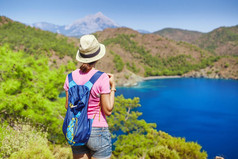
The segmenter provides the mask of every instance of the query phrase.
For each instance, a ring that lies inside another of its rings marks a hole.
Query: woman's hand
[[[109,81],[111,88],[111,89],[115,89],[115,82],[114,75],[110,73],[107,73],[107,74],[109,77]]]

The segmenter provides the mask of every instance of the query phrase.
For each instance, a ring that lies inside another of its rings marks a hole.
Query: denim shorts
[[[107,158],[111,157],[112,152],[111,135],[109,129],[106,127],[93,127],[88,141],[86,145],[80,146],[72,146],[73,155],[74,154],[90,154],[92,157],[97,158]]]

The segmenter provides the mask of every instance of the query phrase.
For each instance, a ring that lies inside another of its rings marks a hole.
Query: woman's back
[[[100,103],[100,95],[102,94],[106,94],[110,93],[109,78],[107,74],[105,73],[104,72],[94,84],[91,90],[91,91],[88,104],[88,118],[92,119],[93,117],[94,119],[92,126],[93,127],[108,127],[108,126],[105,115],[100,108],[102,106],[98,103]],[[74,81],[79,85],[83,85],[99,70],[93,69],[92,69],[87,73],[83,73],[80,69],[76,69],[76,70],[72,72],[72,76]],[[68,77],[67,75],[66,80],[64,85],[64,89],[68,91],[69,87]],[[95,114],[95,118],[94,116]]]

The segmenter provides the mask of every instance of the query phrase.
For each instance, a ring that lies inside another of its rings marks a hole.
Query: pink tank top
[[[94,116],[95,114],[95,117],[93,121],[92,127],[108,127],[108,126],[105,115],[100,107],[101,107],[100,102],[100,95],[102,94],[106,94],[110,93],[110,89],[109,78],[107,74],[105,73],[104,72],[94,84],[91,90],[91,93],[89,98],[88,109],[88,118],[92,119]],[[85,84],[98,70],[94,69],[91,70],[87,73],[81,73],[83,72],[79,70],[81,69],[76,69],[76,70],[72,72],[72,77],[76,84],[81,85]],[[64,86],[65,91],[68,91],[69,87],[68,76],[67,76],[65,81]],[[101,109],[101,113],[100,111]]]

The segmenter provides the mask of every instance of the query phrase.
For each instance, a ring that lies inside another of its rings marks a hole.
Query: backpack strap
[[[74,86],[77,85],[73,79],[72,76],[72,72],[68,74],[69,89],[70,88]]]
[[[70,83],[72,80],[73,82],[72,73],[72,72],[68,74],[68,82]]]
[[[90,80],[86,83],[83,85],[87,86],[91,91],[91,89],[93,85],[103,73],[104,72],[98,71],[90,78]]]
[[[89,81],[93,84],[97,81],[97,79],[104,73],[100,71],[97,71],[90,79]]]

